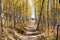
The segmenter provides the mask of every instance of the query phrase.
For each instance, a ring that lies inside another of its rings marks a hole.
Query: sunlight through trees
[[[60,0],[0,0],[0,40],[25,40],[24,39],[28,40],[30,37],[31,40],[35,40],[35,39],[38,40],[58,40],[56,39],[60,40],[60,33],[59,29],[60,27],[56,26],[59,25],[60,25]],[[31,37],[35,38],[33,39]],[[59,32],[58,34],[56,33]],[[21,38],[22,36],[22,39]]]

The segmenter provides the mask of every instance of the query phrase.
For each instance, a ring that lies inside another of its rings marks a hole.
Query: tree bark
[[[42,2],[41,12],[40,12],[38,21],[36,30],[39,30],[39,26],[41,19],[42,13],[43,9],[42,11],[44,3],[44,0]]]

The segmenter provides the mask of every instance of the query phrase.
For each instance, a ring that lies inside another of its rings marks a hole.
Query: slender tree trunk
[[[27,14],[27,4],[26,6],[26,26],[28,21]],[[26,5],[28,2],[28,0],[26,0]]]
[[[54,20],[53,23],[53,29],[55,29],[55,0],[53,0],[53,14],[52,12],[53,20]]]
[[[4,19],[3,8],[3,0],[1,0],[1,8],[2,6],[1,11],[1,24],[2,34],[4,32],[4,28],[3,30],[4,26]]]
[[[1,10],[2,12],[1,4],[1,0],[0,1],[0,18],[1,16]]]
[[[42,11],[44,3],[44,0],[42,2],[41,12],[40,12],[38,21],[36,30],[37,30],[39,29],[39,25],[41,20],[42,13],[43,9]]]
[[[56,0],[56,7],[57,19],[57,23],[59,23],[59,13],[58,10],[59,12],[58,5],[58,1]],[[56,29],[57,33],[56,36],[56,40],[59,40],[58,33],[60,24],[58,24]]]
[[[0,30],[1,28],[1,10],[2,12],[1,4],[1,0],[0,1]]]
[[[49,0],[47,2],[47,23],[48,25],[47,24],[48,32],[48,36],[49,34]]]
[[[58,32],[59,34],[59,29],[60,23],[59,25],[58,23],[57,28],[56,40],[59,40],[58,34],[59,36]]]
[[[35,23],[37,23],[37,19],[36,16],[37,18],[36,11],[36,6],[35,8]],[[36,4],[36,0],[35,1],[35,6]]]
[[[16,9],[14,12],[14,16],[13,14],[14,18],[14,28],[16,28],[15,24],[16,26]]]

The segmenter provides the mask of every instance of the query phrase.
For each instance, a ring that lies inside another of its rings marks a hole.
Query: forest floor
[[[12,28],[6,27],[5,29],[4,27],[4,32],[2,32],[4,33],[0,32],[1,37],[0,35],[0,40],[36,40],[37,39],[37,35],[30,35],[29,37],[29,33],[34,33],[32,32],[28,32],[30,31],[25,32],[28,34],[24,35],[21,35],[21,34],[17,32],[17,30]],[[36,25],[35,25],[34,21],[30,21],[34,23],[31,23],[27,29],[28,30],[35,30],[36,29]]]
[[[47,36],[48,38],[47,34],[48,36],[48,32],[47,31],[40,34],[39,34],[38,30],[36,33],[36,31],[32,31],[31,30],[35,30],[37,26],[37,24],[33,23],[36,21],[32,20],[31,19],[31,23],[27,29],[28,30],[30,30],[30,31],[26,31],[26,35],[21,35],[21,34],[17,32],[17,30],[9,28],[8,27],[4,29],[4,33],[1,33],[0,31],[0,40],[42,40],[37,38],[40,37],[42,35],[46,38],[45,36]],[[56,35],[56,29],[52,30],[54,29],[50,29],[49,32],[50,40],[54,38],[53,37],[57,38],[55,37]],[[60,29],[59,31],[59,39],[60,37]],[[35,35],[33,35],[34,33]],[[31,34],[32,34],[32,35],[31,36]],[[38,35],[36,35],[36,34],[37,34]],[[48,39],[47,38],[47,40],[48,40]]]

